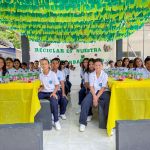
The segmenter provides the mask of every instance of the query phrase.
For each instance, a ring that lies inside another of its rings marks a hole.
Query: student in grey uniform
[[[14,74],[17,74],[15,75],[20,74],[24,74],[24,71],[21,67],[21,63],[19,59],[14,59],[14,67],[15,71],[14,69]]]
[[[68,102],[67,97],[65,93],[65,85],[64,83],[65,79],[63,74],[62,71],[61,71],[58,69],[60,65],[60,60],[59,58],[56,58],[52,59],[51,63],[51,67],[52,71],[53,71],[55,72],[59,82],[59,86],[60,85],[58,90],[57,93],[59,97],[58,96],[59,100],[58,102],[60,106],[60,117],[63,119],[61,120],[66,120],[66,115],[65,115]]]
[[[146,58],[144,62],[145,62],[145,68],[146,66],[144,73],[144,78],[150,78],[150,56]]]
[[[96,59],[94,64],[95,70],[94,72],[90,74],[89,79],[90,86],[90,90],[89,94],[85,97],[81,104],[81,110],[79,122],[80,124],[80,129],[78,129],[82,132],[85,131],[85,128],[87,124],[87,119],[90,107],[93,105],[96,107],[99,105],[103,108],[106,120],[107,120],[108,114],[109,103],[110,97],[110,92],[108,91],[106,91],[107,86],[108,76],[102,69],[103,69],[103,63],[101,59]]]
[[[44,58],[45,59],[41,59],[40,64],[43,70],[43,71],[40,75],[40,77],[39,77],[42,84],[39,90],[39,91],[38,95],[39,99],[48,99],[50,102],[51,110],[54,117],[54,122],[56,130],[60,130],[61,128],[61,127],[58,116],[58,98],[57,93],[59,86],[59,82],[55,73],[49,69],[49,62],[48,60]]]
[[[3,78],[7,73],[8,75],[8,72],[6,68],[6,63],[4,58],[2,57],[0,57],[0,81],[1,83],[5,82]]]

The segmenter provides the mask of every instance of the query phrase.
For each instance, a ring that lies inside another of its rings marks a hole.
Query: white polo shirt
[[[106,87],[107,88],[108,75],[102,70],[100,75],[97,79],[96,72],[97,71],[95,71],[89,75],[89,80],[90,86],[94,86],[95,92],[95,93],[101,89],[102,87]]]
[[[29,68],[28,72],[31,73],[39,73],[36,69],[30,70]]]
[[[8,69],[8,71],[10,75],[14,75],[15,74],[15,70],[17,69],[12,68],[10,69]]]
[[[65,75],[66,78],[68,74],[69,76],[70,74],[70,70],[67,68],[64,69]]]
[[[135,71],[139,73],[144,73],[145,72],[145,68],[135,68]]]
[[[65,78],[62,71],[58,70],[57,69],[57,73],[56,73],[58,81],[59,81],[59,89],[60,91],[61,84],[60,83],[61,81],[65,81]]]
[[[80,72],[80,76],[83,80],[84,76],[84,72],[82,68],[81,68]]]
[[[17,71],[14,67],[14,73],[15,75],[20,74],[24,74],[26,72],[21,68],[20,67]]]
[[[43,88],[42,92],[53,92],[55,88],[55,85],[59,85],[59,82],[56,75],[53,71],[49,71],[49,73],[47,75],[43,74],[43,71],[40,75],[39,78],[41,82],[44,86],[44,90]]]
[[[87,82],[89,82],[89,73],[85,72],[84,75],[84,83]]]
[[[124,67],[117,67],[117,70],[120,72],[128,72],[128,68]]]
[[[146,78],[150,78],[150,71],[145,68],[145,69],[143,73],[143,77]]]

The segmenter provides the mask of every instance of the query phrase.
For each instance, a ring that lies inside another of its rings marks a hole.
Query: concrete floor
[[[50,131],[44,131],[44,136],[43,134],[44,139],[43,144],[44,142],[44,150],[115,150],[115,136],[108,137],[106,133],[106,130],[98,128],[98,123],[97,114],[96,110],[94,110],[94,114],[95,114],[92,121],[89,123],[85,131],[86,132],[79,132],[79,115],[76,115],[76,112],[78,107],[77,102],[78,104],[78,91],[79,87],[74,86],[72,90],[71,96],[71,100],[69,101],[67,113],[66,112],[67,120],[64,120],[66,121],[60,119],[61,124],[62,128],[61,131],[56,131],[54,128]]]

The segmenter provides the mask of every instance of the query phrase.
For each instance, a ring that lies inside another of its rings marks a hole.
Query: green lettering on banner
[[[70,59],[69,63],[72,64],[81,64],[79,63],[83,61],[81,59],[79,60],[73,60],[71,61]]]
[[[39,50],[39,48],[35,48],[35,52],[38,52]]]
[[[61,49],[61,53],[64,53],[64,49]]]
[[[48,52],[51,53],[52,53],[52,49],[48,49]]]
[[[48,49],[44,48],[35,48],[35,52],[51,53],[70,53],[68,54],[73,53],[73,50],[71,49],[65,49],[67,50],[61,49],[52,49],[46,48]],[[87,49],[76,49],[76,51],[74,52],[79,53],[88,53],[97,52],[101,52],[101,49],[99,48],[91,48]]]
[[[67,48],[66,53],[70,53],[70,49],[68,49]]]
[[[38,49],[41,51],[39,52],[42,52],[42,48]]]
[[[47,52],[47,51],[44,47],[43,52]]]
[[[97,48],[94,48],[94,52],[97,52]]]
[[[73,60],[73,64],[76,64],[76,60]]]
[[[79,53],[79,49],[76,49],[76,53]]]
[[[77,60],[77,64],[81,63],[80,62],[80,60]]]
[[[98,48],[98,52],[101,52],[101,48]]]
[[[91,48],[91,52],[93,52],[93,48]]]

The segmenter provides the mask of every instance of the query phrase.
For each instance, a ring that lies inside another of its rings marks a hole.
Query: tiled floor
[[[93,122],[88,123],[88,125],[85,131],[86,132],[79,132],[79,125],[78,121],[79,119],[79,115],[76,115],[76,111],[78,106],[77,104],[78,100],[77,92],[78,92],[77,87],[75,90],[75,87],[72,91],[71,96],[71,100],[69,101],[67,113],[67,120],[65,121],[60,120],[62,128],[61,131],[56,131],[54,128],[50,131],[44,131],[44,150],[115,150],[115,136],[108,137],[106,133],[106,130],[100,129],[98,127],[98,121],[96,115],[95,115],[92,121]],[[96,114],[96,110],[95,113]]]

